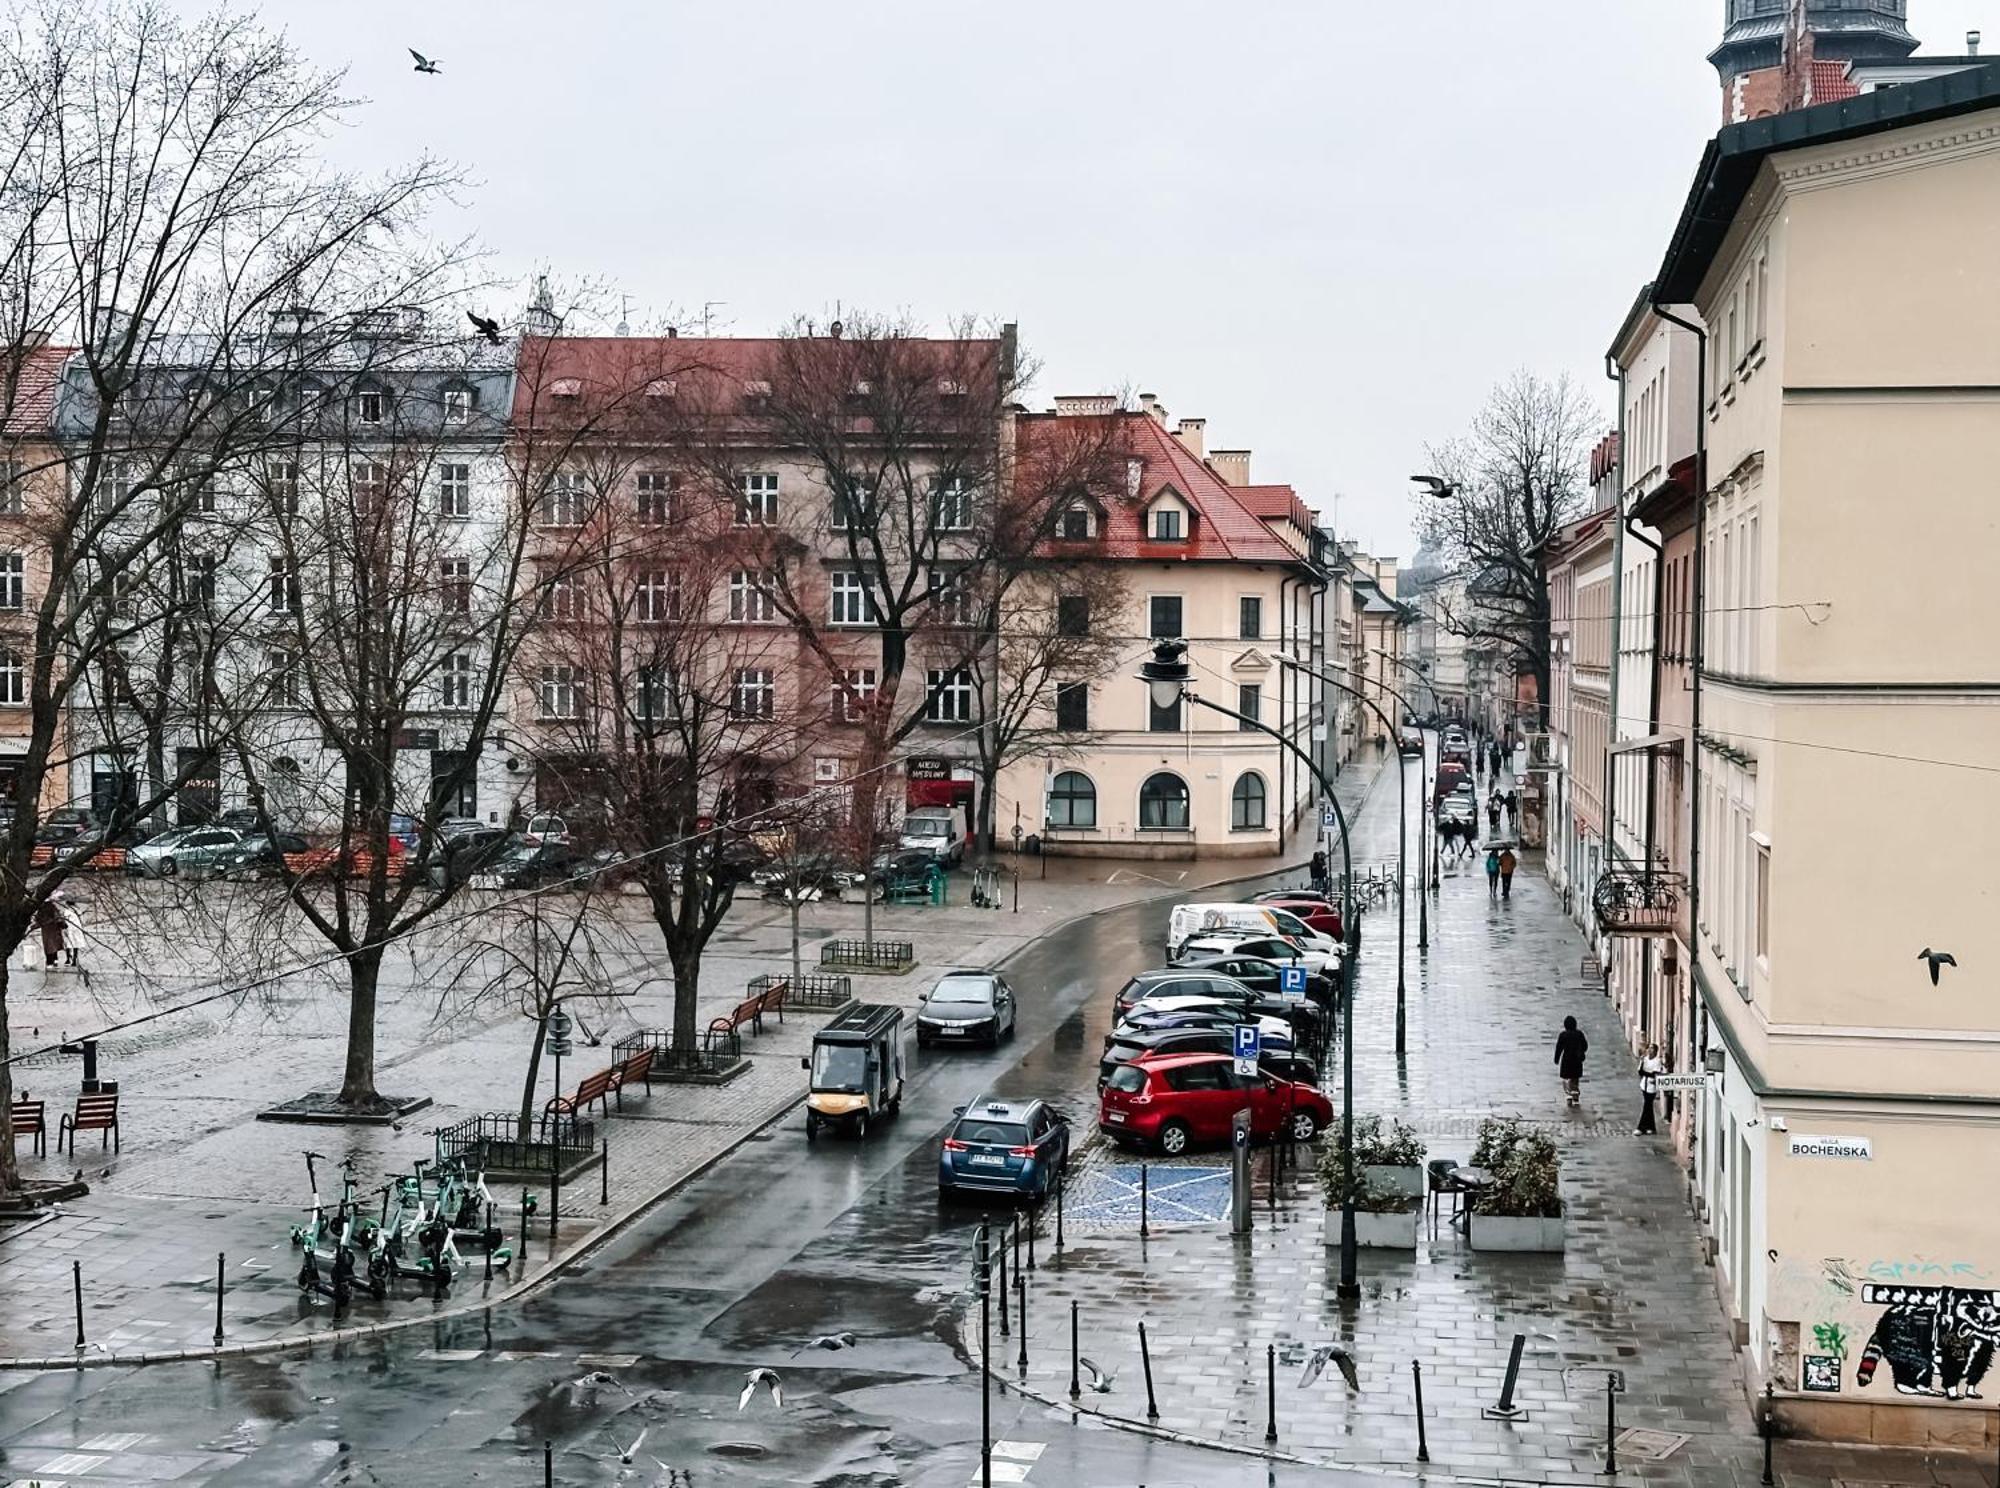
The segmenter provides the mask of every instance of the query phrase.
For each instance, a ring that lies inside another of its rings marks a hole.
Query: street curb
[[[759,1135],[788,1118],[806,1100],[803,1092],[765,1120],[741,1134],[723,1148],[605,1225],[531,1276],[524,1277],[499,1294],[414,1316],[295,1336],[200,1348],[122,1354],[86,1351],[68,1356],[38,1357],[0,1357],[0,1372],[68,1370],[204,1361],[309,1349],[319,1345],[348,1343],[483,1313],[531,1297],[678,1191],[709,1172]],[[1002,966],[1044,937],[1094,917],[1142,906],[1196,889],[1225,887],[1294,870],[1295,864],[1174,888],[1163,893],[1092,909],[1049,925],[1011,949],[995,963]]]

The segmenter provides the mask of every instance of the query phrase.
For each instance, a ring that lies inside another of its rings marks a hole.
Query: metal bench
[[[10,1129],[17,1142],[24,1135],[32,1134],[35,1140],[34,1150],[37,1156],[45,1156],[46,1128],[45,1102],[21,1098],[10,1103]]]
[[[78,1132],[92,1129],[101,1131],[101,1147],[108,1142],[115,1151],[121,1150],[118,1113],[118,1094],[79,1094],[74,1111],[62,1115],[57,1139],[60,1151],[66,1138],[69,1152],[73,1157],[75,1137]]]

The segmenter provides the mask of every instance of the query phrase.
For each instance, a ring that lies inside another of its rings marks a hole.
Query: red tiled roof
[[[1120,494],[1109,502],[1102,535],[1084,542],[1054,541],[1047,546],[1051,554],[1168,562],[1193,561],[1299,562],[1302,556],[1276,536],[1246,502],[1245,494],[1229,486],[1204,462],[1192,454],[1149,413],[1123,412],[1108,416],[1121,421],[1127,455],[1143,461],[1137,497]],[[1188,540],[1161,543],[1145,536],[1144,517],[1157,498],[1170,487],[1198,514]],[[1024,415],[1017,424],[1023,459],[1033,459],[1035,440],[1051,438],[1061,425],[1094,415]]]
[[[1813,61],[1812,66],[1810,103],[1816,105],[1860,96],[1861,88],[1848,76],[1848,64],[1840,61]]]
[[[1289,521],[1303,533],[1309,534],[1314,528],[1314,514],[1297,495],[1293,487],[1287,484],[1231,487],[1238,500],[1255,515],[1266,520]]]
[[[62,370],[74,349],[69,347],[41,346],[21,353],[18,374],[15,380],[12,400],[6,411],[3,431],[8,437],[29,438],[49,432]],[[14,370],[0,366],[0,379]],[[4,396],[4,384],[0,384],[0,396]]]

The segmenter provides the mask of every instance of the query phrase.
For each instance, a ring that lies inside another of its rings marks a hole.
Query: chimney
[[[1973,29],[1966,32],[1966,56],[1979,56],[1982,37],[1981,30]]]
[[[1109,415],[1116,412],[1117,401],[1114,395],[1068,395],[1055,397],[1055,408],[1058,416],[1084,416]]]
[[[1204,458],[1205,418],[1183,418],[1179,422],[1174,435],[1184,447],[1198,459]]]
[[[1242,487],[1250,485],[1250,469],[1251,451],[1246,449],[1231,450],[1215,450],[1208,455],[1208,462],[1226,484],[1235,487]]]
[[[1140,393],[1139,400],[1141,411],[1152,417],[1162,428],[1168,427],[1168,414],[1165,405],[1159,401],[1156,395],[1151,393]]]

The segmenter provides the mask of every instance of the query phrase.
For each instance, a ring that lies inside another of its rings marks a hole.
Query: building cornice
[[[1900,131],[1895,136],[1876,136],[1849,148],[1831,146],[1775,157],[1771,163],[1775,179],[1788,193],[1799,194],[1861,179],[1983,155],[2000,147],[2000,115],[1989,113],[1960,125]]]

